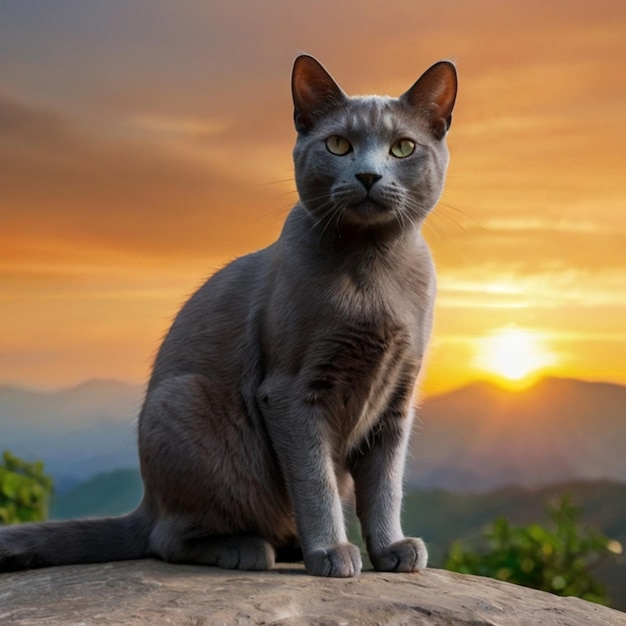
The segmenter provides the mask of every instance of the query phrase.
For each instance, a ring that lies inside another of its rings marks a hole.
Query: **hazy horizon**
[[[416,389],[416,399],[418,403],[423,398],[432,399],[436,397],[454,393],[476,385],[486,385],[506,392],[510,392],[512,396],[534,388],[546,382],[561,381],[593,385],[606,385],[626,388],[626,384],[600,379],[590,379],[553,375],[543,375],[523,380],[522,384],[511,381],[505,378],[485,375],[464,381],[457,386],[450,387],[440,390],[425,392],[419,385]],[[68,392],[92,385],[119,385],[142,389],[147,387],[148,380],[135,382],[131,380],[108,378],[88,378],[68,385],[36,386],[25,383],[16,384],[0,381],[0,390],[13,390],[21,392],[37,394],[56,394]]]

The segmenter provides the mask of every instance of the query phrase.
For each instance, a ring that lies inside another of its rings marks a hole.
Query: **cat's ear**
[[[292,91],[294,106],[294,120],[297,131],[305,133],[311,129],[316,119],[327,110],[343,102],[348,97],[321,64],[314,58],[308,55],[301,55],[296,58],[292,74]]]
[[[442,139],[451,125],[452,114],[457,92],[457,73],[454,64],[448,61],[440,61],[427,70],[408,91],[399,98],[418,110],[420,115],[425,116],[430,124],[431,129],[436,139]]]

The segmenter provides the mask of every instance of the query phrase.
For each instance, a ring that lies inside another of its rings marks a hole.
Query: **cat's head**
[[[349,97],[315,58],[303,54],[295,60],[292,77],[292,91],[295,109],[294,118],[298,136],[294,151],[296,182],[301,201],[308,211],[314,215],[324,229],[341,231],[346,228],[376,228],[385,225],[401,226],[422,221],[437,202],[442,191],[448,159],[445,137],[450,124],[457,88],[457,77],[454,64],[443,60],[430,68],[399,98],[380,96]]]

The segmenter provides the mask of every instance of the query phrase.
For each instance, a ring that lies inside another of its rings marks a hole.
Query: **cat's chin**
[[[342,214],[342,224],[353,224],[357,226],[370,226],[383,225],[397,220],[395,212],[389,207],[370,198],[368,198],[363,201],[356,203],[345,208]]]

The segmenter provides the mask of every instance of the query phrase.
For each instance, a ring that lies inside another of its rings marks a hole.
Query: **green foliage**
[[[46,520],[48,513],[48,506],[53,487],[52,479],[44,473],[44,466],[41,460],[30,464],[5,450],[0,465],[0,525],[5,525],[25,522]]]
[[[491,577],[565,596],[573,596],[608,605],[609,599],[604,586],[592,575],[592,570],[610,555],[621,551],[621,545],[595,529],[583,526],[580,522],[580,510],[573,505],[569,496],[563,496],[548,508],[549,521],[545,526],[535,523],[521,527],[514,527],[503,517],[497,519],[484,533],[485,544],[475,551],[468,550],[461,542],[454,542],[447,556],[445,568],[454,571]]]

